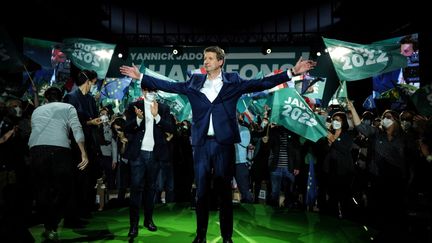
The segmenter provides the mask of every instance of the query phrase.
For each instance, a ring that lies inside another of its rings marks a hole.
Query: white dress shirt
[[[154,145],[154,143],[155,145],[153,132],[154,128],[154,120],[156,121],[156,125],[162,119],[158,113],[156,117],[153,117],[152,113],[151,112],[151,107],[152,103],[145,100],[144,101],[144,119],[141,119],[137,117],[137,123],[139,127],[141,123],[145,118],[145,131],[141,146],[141,150],[149,151],[153,151]]]
[[[219,74],[215,79],[211,80],[208,79],[208,74],[203,86],[200,90],[200,92],[204,93],[210,102],[213,102],[216,98],[220,91],[223,85],[221,73],[219,73]],[[210,121],[208,130],[207,135],[212,136],[214,135],[214,131],[212,117],[212,113],[210,116]]]

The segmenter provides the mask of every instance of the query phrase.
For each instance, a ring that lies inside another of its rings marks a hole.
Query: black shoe
[[[204,237],[196,236],[192,243],[206,243],[206,238]]]
[[[223,238],[223,243],[233,243],[232,239],[230,238]]]
[[[152,220],[148,221],[144,221],[144,227],[145,227],[150,231],[157,231],[157,227]]]
[[[128,234],[128,237],[134,238],[138,236],[138,227],[136,226],[131,226]]]

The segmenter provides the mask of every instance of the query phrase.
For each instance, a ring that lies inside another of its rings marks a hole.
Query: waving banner
[[[318,117],[318,115],[314,113],[305,101],[298,93],[295,89],[286,88],[274,92],[272,99],[270,99],[270,104],[272,109],[271,116],[271,121],[281,125],[301,136],[314,142],[327,135],[327,130],[325,126]]]
[[[114,44],[109,44],[94,40],[89,39],[77,38],[69,38],[63,40],[64,46],[64,51],[68,56],[71,60],[74,65],[83,70],[84,69],[93,70],[97,72],[99,79],[104,78],[106,76],[115,46]]]
[[[337,74],[340,80],[351,81],[367,78],[378,74],[387,72],[407,66],[407,58],[400,54],[400,45],[396,43],[391,43],[389,44],[383,43],[364,45],[331,39],[323,38],[325,44],[327,48]]]
[[[416,109],[420,115],[428,116],[432,115],[432,84],[430,84],[418,89],[411,97],[412,101],[416,108]]]

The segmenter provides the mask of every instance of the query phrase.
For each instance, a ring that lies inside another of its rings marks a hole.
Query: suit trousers
[[[209,192],[212,185],[219,199],[220,205],[219,217],[221,234],[223,238],[231,238],[233,230],[233,216],[232,193],[231,183],[234,171],[235,152],[233,144],[227,145],[218,143],[213,137],[207,137],[204,144],[193,148],[194,161],[195,183],[197,187],[196,200],[197,232],[198,236],[205,238],[208,226],[209,210]]]

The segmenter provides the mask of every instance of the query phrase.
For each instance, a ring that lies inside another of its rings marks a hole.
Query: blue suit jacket
[[[204,93],[200,92],[206,79],[206,75],[202,74],[194,74],[187,82],[170,82],[155,78],[144,74],[141,82],[147,87],[173,93],[177,93],[186,95],[191,103],[192,113],[192,146],[204,144],[208,129],[210,116],[212,113],[214,131],[216,139],[219,143],[226,144],[232,144],[240,142],[240,138],[237,121],[236,110],[236,105],[238,100],[242,94],[247,93],[260,91],[271,88],[279,84],[290,80],[286,72],[261,79],[244,80],[236,73],[227,73],[223,72],[222,77],[223,85],[218,95],[214,101],[210,102]]]

